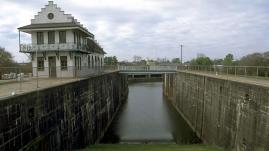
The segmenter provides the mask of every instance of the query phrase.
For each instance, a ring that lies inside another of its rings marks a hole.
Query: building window
[[[92,67],[91,66],[91,59],[90,58],[92,57],[88,56],[88,68]]]
[[[73,32],[74,38],[74,43],[76,43],[76,32]]]
[[[77,70],[81,70],[81,57],[77,56],[75,56],[75,66]]]
[[[48,44],[55,44],[55,32],[53,31],[49,31],[48,34]]]
[[[50,18],[50,20],[54,18],[54,14],[53,13],[49,13],[47,16],[49,20]]]
[[[92,63],[92,68],[94,65],[94,57],[92,55],[92,61],[91,59]]]
[[[59,34],[59,43],[66,43],[66,31],[60,31]]]
[[[81,37],[78,33],[77,38],[77,42],[80,47],[81,45]]]
[[[79,70],[81,70],[81,57],[79,57]]]
[[[44,57],[37,57],[37,70],[40,71],[44,71]]]
[[[43,32],[37,32],[37,44],[44,44],[44,36]]]
[[[67,56],[60,56],[61,70],[67,70]]]

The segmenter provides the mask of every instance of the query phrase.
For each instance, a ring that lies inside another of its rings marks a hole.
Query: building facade
[[[27,33],[31,35],[31,44],[20,44],[20,52],[26,53],[30,54],[32,61],[33,72],[33,76],[44,77],[71,77],[84,76],[100,70],[104,64],[104,55],[105,53],[102,48],[93,37],[95,36],[91,33],[79,22],[70,14],[66,14],[55,4],[51,1],[49,1],[49,4],[42,8],[40,12],[31,20],[31,24],[18,28],[20,38],[21,32]]]

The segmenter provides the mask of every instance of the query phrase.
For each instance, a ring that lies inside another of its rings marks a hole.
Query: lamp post
[[[181,51],[181,60],[180,58],[181,64],[183,64],[182,55],[182,51],[183,45],[182,44],[180,45]]]

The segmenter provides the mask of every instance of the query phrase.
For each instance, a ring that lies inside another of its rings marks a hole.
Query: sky
[[[269,51],[269,0],[53,0],[66,14],[71,14],[94,34],[96,39],[101,45],[107,53],[106,56],[116,56],[120,60],[133,60],[133,56],[136,55],[151,59],[162,58],[173,58],[180,57],[180,45],[183,44],[183,62],[196,57],[199,54],[204,54],[212,58],[223,58],[226,54],[231,53],[238,59],[247,54],[255,52],[262,52]],[[27,58],[25,54],[19,53],[18,39],[18,27],[30,24],[30,20],[49,2],[44,0],[0,0],[0,7],[0,46],[11,52],[17,62],[26,62]],[[29,35],[23,33],[21,36],[22,43],[29,42]]]

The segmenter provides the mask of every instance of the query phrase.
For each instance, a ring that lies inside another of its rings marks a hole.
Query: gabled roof
[[[82,31],[89,35],[89,36],[93,37],[94,35],[91,33],[79,22],[70,14],[65,14],[65,12],[61,10],[62,9],[52,2],[54,1],[49,1],[49,3],[47,6],[46,4],[44,8],[41,8],[41,10],[38,14],[33,17],[35,18],[31,20],[31,23],[32,24],[17,28],[19,29],[19,30],[27,32],[33,30],[49,28],[60,28],[67,27],[71,28],[74,27],[78,28]],[[52,14],[52,18],[49,18],[49,15]]]

